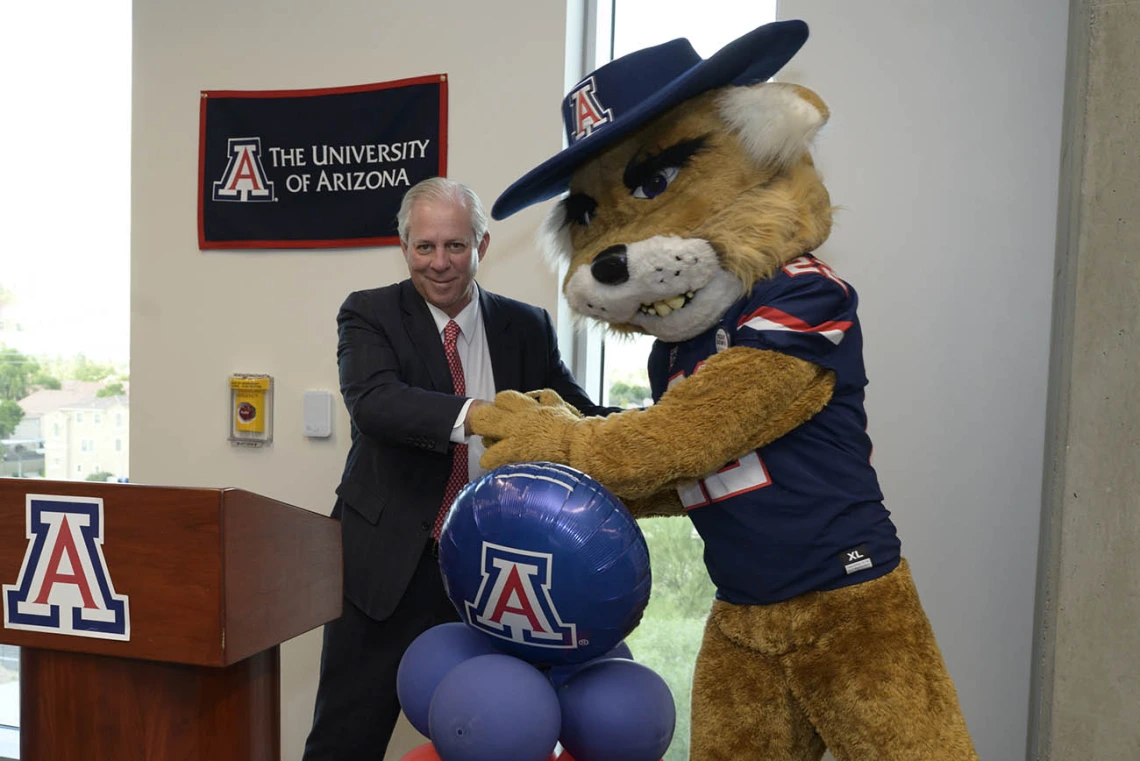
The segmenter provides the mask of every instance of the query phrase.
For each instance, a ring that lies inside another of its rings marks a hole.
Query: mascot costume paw
[[[499,197],[492,210],[496,219],[564,193],[542,227],[547,248],[569,264],[562,290],[574,312],[620,332],[655,336],[648,369],[655,404],[602,417],[583,417],[550,391],[527,395],[504,391],[472,417],[473,428],[489,445],[482,462],[487,469],[518,461],[553,461],[579,468],[611,488],[637,517],[687,514],[704,540],[706,567],[717,588],[694,673],[691,757],[697,761],[817,761],[828,748],[839,761],[964,761],[977,758],[955,692],[910,574],[872,466],[863,404],[865,379],[856,291],[813,253],[830,235],[832,205],[808,149],[830,113],[821,98],[804,86],[768,82],[808,38],[806,24],[792,20],[765,25],[702,60],[685,39],[638,51],[601,67],[576,86],[562,103],[569,147],[518,180]]]

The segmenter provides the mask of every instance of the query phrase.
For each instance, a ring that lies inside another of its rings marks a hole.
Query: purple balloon
[[[547,761],[557,742],[561,726],[561,710],[553,687],[535,667],[520,659],[506,655],[482,655],[461,663],[449,672],[440,683],[431,702],[429,722],[431,740],[442,761]]]
[[[572,676],[558,691],[562,720],[561,743],[576,761],[659,761],[671,743],[675,727],[675,706],[671,692],[663,679],[653,670],[632,660],[606,659],[587,666]]]
[[[434,692],[445,675],[461,663],[475,657],[499,652],[492,639],[461,622],[450,622],[430,628],[417,637],[407,649],[402,657],[397,674],[397,695],[402,708],[409,722],[425,737],[429,737],[429,709]]]
[[[623,641],[603,655],[580,664],[573,664],[566,666],[553,666],[547,672],[547,677],[556,690],[560,687],[572,676],[584,668],[600,661],[613,658],[620,658],[630,660],[634,660],[632,653],[628,645]]]

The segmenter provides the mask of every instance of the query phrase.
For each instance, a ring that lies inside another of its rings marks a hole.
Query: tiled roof
[[[70,409],[84,410],[91,409],[106,409],[115,406],[129,406],[129,396],[123,395],[115,395],[117,396],[99,397],[91,397],[72,404],[63,405],[63,408]]]
[[[73,405],[81,401],[92,398],[102,385],[98,382],[70,381],[63,381],[59,390],[43,389],[33,393],[18,402],[20,406],[24,411],[26,418],[37,418],[48,412]]]

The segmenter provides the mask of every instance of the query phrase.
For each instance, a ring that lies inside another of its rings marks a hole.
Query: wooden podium
[[[21,761],[278,761],[280,757],[279,644],[340,616],[342,601],[340,524],[330,518],[238,489],[175,488],[141,485],[0,478],[0,581],[3,585],[4,619],[1,642],[21,646]]]

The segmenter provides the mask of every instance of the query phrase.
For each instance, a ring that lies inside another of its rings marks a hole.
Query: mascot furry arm
[[[830,207],[806,175],[815,175],[805,148],[827,118],[827,109],[815,93],[795,85],[763,84],[748,88],[732,88],[696,98],[650,126],[642,141],[623,141],[572,180],[571,195],[561,203],[546,229],[557,251],[571,260],[564,288],[574,310],[603,320],[624,306],[613,329],[626,332],[650,332],[666,340],[681,341],[705,330],[757,279],[815,245],[830,229]],[[549,396],[546,404],[516,392],[500,392],[494,404],[472,412],[472,428],[489,445],[480,463],[488,469],[516,461],[549,461],[567,464],[591,474],[622,498],[638,516],[679,511],[662,505],[660,492],[705,475],[748,452],[776,440],[818,412],[830,400],[834,375],[818,365],[780,352],[737,346],[710,357],[697,373],[670,387],[650,409],[623,411],[605,418],[581,418]],[[595,298],[589,282],[615,265],[603,255],[609,246],[606,230],[630,240],[650,232],[677,240],[652,266],[673,278],[626,275],[636,285],[620,304]],[[671,193],[656,204],[644,189],[664,177]],[[600,202],[583,212],[581,198],[613,199],[615,208],[602,217]],[[741,171],[744,166],[761,166],[763,172]],[[715,208],[735,210],[730,214],[711,213]],[[612,214],[621,229],[610,229]],[[684,269],[671,268],[673,257]]]
[[[679,482],[700,478],[720,466],[773,441],[803,423],[829,401],[834,376],[816,365],[775,352],[735,346],[710,358],[699,373],[670,388],[655,405],[644,410],[629,410],[607,417],[581,418],[548,396],[546,405],[516,391],[503,391],[496,396],[495,404],[474,413],[473,426],[491,443],[481,463],[488,468],[519,461],[547,461],[568,464],[597,478],[623,500],[640,500]]]

